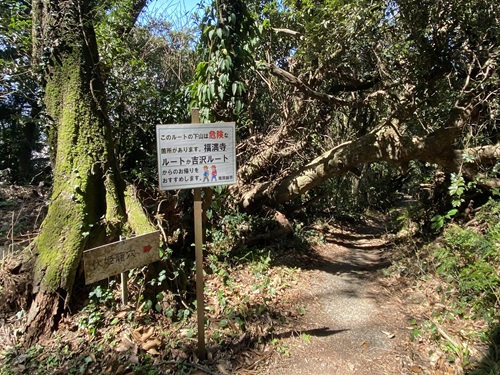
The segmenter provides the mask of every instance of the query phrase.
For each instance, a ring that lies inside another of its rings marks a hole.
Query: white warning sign
[[[236,146],[235,123],[192,124],[156,125],[159,180],[160,190],[168,190],[194,188],[222,185],[236,184]]]

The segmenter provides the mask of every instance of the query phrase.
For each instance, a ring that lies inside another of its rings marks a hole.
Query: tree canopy
[[[283,2],[278,21],[266,30],[267,46],[280,43],[284,38],[293,40],[287,55],[272,56],[268,47],[268,61],[260,61],[267,67],[266,88],[279,89],[286,99],[275,102],[275,112],[289,116],[280,116],[279,137],[275,142],[281,142],[280,150],[311,156],[277,182],[272,179],[257,186],[244,197],[244,205],[252,205],[262,198],[267,203],[288,201],[336,175],[342,175],[364,164],[380,161],[406,168],[411,159],[438,165],[445,170],[463,174],[470,179],[480,177],[478,183],[485,186],[497,186],[496,174],[478,172],[493,171],[497,159],[488,151],[496,150],[496,119],[498,87],[497,65],[498,61],[498,11],[488,2],[415,3],[405,2],[328,1],[319,6],[313,2]],[[256,165],[272,169],[278,153],[263,149]],[[303,142],[302,153],[296,149],[305,138],[313,142]],[[294,160],[286,152],[281,159]],[[292,148],[282,147],[286,143],[296,145]],[[486,144],[494,148],[477,148]]]

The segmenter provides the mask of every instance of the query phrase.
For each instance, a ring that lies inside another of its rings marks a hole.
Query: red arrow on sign
[[[148,252],[152,249],[152,246],[149,244],[145,246],[144,245],[143,252],[147,253]]]

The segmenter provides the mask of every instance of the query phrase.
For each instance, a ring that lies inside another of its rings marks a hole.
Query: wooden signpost
[[[236,183],[236,146],[235,123],[221,123],[199,124],[199,110],[192,110],[192,124],[157,125],[157,143],[160,190],[169,190],[194,188],[194,223],[196,267],[196,284],[198,331],[198,354],[201,359],[205,359],[204,302],[203,255],[202,194],[202,188]]]
[[[196,270],[196,285],[198,328],[198,354],[201,359],[205,359],[204,300],[203,260],[202,188],[236,183],[236,148],[235,123],[199,124],[199,110],[192,110],[192,124],[157,125],[158,163],[160,190],[169,190],[194,188],[194,219]],[[150,233],[84,251],[83,257],[86,285],[118,274],[122,275],[122,301],[126,304],[128,292],[126,286],[127,276],[125,271],[144,266],[160,259],[159,250],[159,231]]]
[[[88,284],[119,274],[131,269],[144,266],[160,259],[159,248],[159,231],[155,231],[150,233],[87,250],[83,254],[84,268],[86,284]]]
[[[198,328],[198,354],[201,359],[205,359],[204,300],[203,260],[202,188],[236,183],[236,146],[235,123],[199,124],[199,110],[192,110],[192,124],[157,125],[157,132],[158,163],[160,190],[169,190],[194,188],[194,219],[196,270],[196,285]],[[160,259],[159,248],[159,231],[150,233],[84,251],[83,256],[86,285],[118,274],[122,275],[122,301],[126,304],[128,292],[126,286],[127,276],[125,271],[144,266]]]

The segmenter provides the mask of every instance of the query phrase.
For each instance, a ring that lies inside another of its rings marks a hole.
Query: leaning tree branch
[[[280,181],[269,181],[255,185],[241,195],[240,203],[244,209],[251,211],[265,205],[273,207],[289,201],[318,186],[330,178],[342,175],[360,165],[375,162],[386,162],[399,166],[407,165],[409,161],[416,160],[425,161],[439,165],[445,170],[457,172],[462,170],[464,150],[455,150],[454,145],[454,140],[460,133],[461,129],[475,109],[472,105],[463,110],[456,108],[452,110],[447,125],[424,137],[401,135],[397,130],[398,124],[385,124],[366,135],[355,140],[344,143],[324,153]],[[500,144],[489,148],[483,148],[483,155],[492,157],[500,153]],[[481,172],[479,164],[468,166],[467,174],[471,176]],[[398,122],[393,117],[389,122]]]
[[[272,30],[278,34],[287,35],[289,35],[300,38],[302,37],[302,34],[300,32],[292,30],[285,28],[272,28]]]
[[[258,177],[261,172],[270,166],[275,164],[280,159],[286,159],[291,157],[299,151],[303,149],[307,144],[307,140],[303,140],[286,147],[282,148],[282,142],[276,142],[266,147],[255,155],[238,170],[238,179],[246,183],[251,181]]]
[[[275,76],[292,85],[308,96],[312,98],[340,106],[356,107],[360,107],[363,103],[359,101],[350,101],[344,100],[333,95],[321,92],[313,89],[297,77],[285,70],[280,68],[273,64],[266,64],[271,73]]]
[[[130,33],[136,22],[140,14],[144,8],[147,4],[147,0],[134,0],[128,4],[122,6],[126,7],[126,11],[129,15],[129,19],[125,22],[121,24],[115,24],[116,32],[120,35],[125,35]]]
[[[311,98],[339,106],[358,108],[366,104],[370,100],[380,95],[384,95],[387,93],[383,90],[379,90],[366,96],[363,100],[355,100],[351,101],[342,99],[334,95],[315,90],[305,83],[299,78],[287,71],[273,64],[266,64],[266,65],[272,74],[277,77],[297,88],[297,89]],[[361,81],[354,84],[346,85],[338,85],[332,86],[331,90],[337,93],[344,92],[365,91],[373,88],[382,81],[378,76],[366,81]]]

